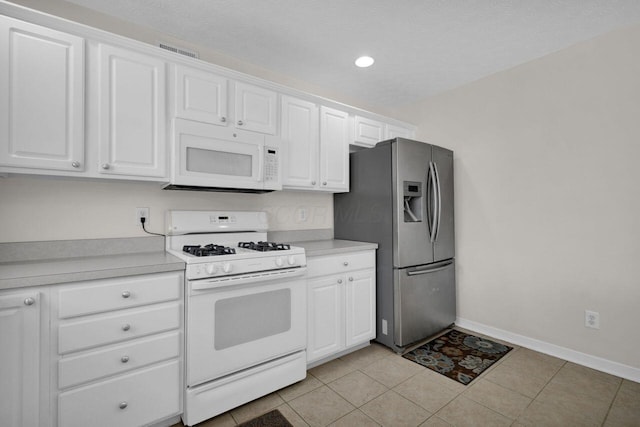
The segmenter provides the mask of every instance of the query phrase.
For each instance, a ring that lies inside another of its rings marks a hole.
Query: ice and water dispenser
[[[404,212],[404,222],[422,222],[423,218],[422,187],[422,182],[404,181],[403,186]]]

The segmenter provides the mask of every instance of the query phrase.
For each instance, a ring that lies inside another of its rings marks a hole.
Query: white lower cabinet
[[[23,288],[18,290],[0,291],[0,425],[8,427],[32,427],[49,425],[48,415],[47,372],[46,358],[49,354],[43,348],[47,341],[48,333],[46,326],[42,327],[41,319],[46,318],[46,308],[43,303],[47,288]]]
[[[308,257],[308,329],[307,360],[308,364],[322,360],[328,360],[368,342],[375,337],[375,296],[376,292],[375,281],[375,251],[370,250],[344,254],[313,257]]]
[[[137,426],[150,424],[179,415],[182,411],[183,357],[183,272],[171,272],[85,282],[54,287],[52,294],[52,366],[56,367],[52,388],[54,419],[58,420],[58,426]]]

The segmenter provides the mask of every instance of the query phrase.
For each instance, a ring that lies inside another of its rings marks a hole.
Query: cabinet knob
[[[353,277],[349,277],[348,279],[349,281],[353,281],[354,280]]]
[[[106,170],[110,169],[110,165],[107,163],[105,163],[101,165],[101,168],[105,170]]]
[[[337,282],[338,284],[342,284],[343,282],[343,280],[342,279],[338,279]]]
[[[80,162],[76,161],[73,161],[72,163],[72,167],[77,168],[81,167],[80,166]]]
[[[125,331],[126,331],[130,330],[130,326],[131,328],[130,324],[125,324],[122,326],[122,330]]]
[[[119,408],[121,409],[123,409],[127,408],[128,404],[126,401],[124,401],[119,403]]]
[[[25,299],[24,302],[25,305],[30,306],[34,304],[36,299],[29,297]]]
[[[326,180],[325,182],[322,183],[323,186],[326,186],[327,184]]]
[[[129,360],[129,356],[125,356],[127,355],[123,356],[122,355],[121,359],[120,359],[122,363],[127,363]]]
[[[237,124],[238,126],[242,126],[244,124],[242,120],[238,120]]]
[[[316,181],[311,181],[312,186],[313,185],[316,185]]]
[[[224,122],[222,123],[226,122],[227,118],[226,120],[226,117],[222,116],[221,118],[220,116],[220,122]]]
[[[130,291],[123,291],[121,295],[122,295],[123,299],[124,297],[125,299],[130,297],[131,295]]]
[[[346,261],[344,262],[343,263],[344,266],[348,266],[349,264],[350,263]]]

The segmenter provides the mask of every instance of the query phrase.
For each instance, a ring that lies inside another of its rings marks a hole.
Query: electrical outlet
[[[141,222],[141,218],[145,217],[145,225],[148,225],[150,220],[149,213],[149,208],[147,207],[139,207],[137,208],[136,209],[136,225],[140,226]]]
[[[586,310],[585,311],[585,327],[596,329],[600,329],[600,322],[599,313],[594,311]]]
[[[308,217],[308,212],[306,208],[299,208],[298,211],[298,221],[301,222],[306,222]]]

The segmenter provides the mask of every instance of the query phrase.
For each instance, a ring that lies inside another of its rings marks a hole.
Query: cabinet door
[[[175,68],[175,116],[182,118],[223,126],[227,124],[227,90],[228,82],[226,78],[201,70],[178,65]]]
[[[307,362],[311,362],[344,349],[343,292],[343,276],[330,276],[314,279],[308,281],[308,331]]]
[[[100,172],[106,174],[152,177],[165,177],[166,173],[165,97],[166,85],[166,77],[165,64],[161,59],[100,43],[98,57],[99,63],[97,69],[99,74],[97,79],[99,99],[99,144]]]
[[[320,142],[320,188],[324,190],[341,191],[348,191],[349,187],[349,140],[349,118],[347,113],[327,107],[321,107],[320,113],[321,117]]]
[[[376,290],[375,283],[375,270],[368,269],[347,273],[345,304],[345,320],[346,336],[345,341],[347,347],[365,342],[375,338],[376,334],[375,326],[376,322],[375,311],[376,302],[375,297]]]
[[[386,127],[386,135],[385,139],[391,139],[399,137],[403,138],[410,139],[414,138],[414,132],[410,129],[388,124]]]
[[[275,135],[276,131],[276,116],[277,94],[274,92],[263,88],[243,83],[235,82],[235,126],[242,129],[268,134]]]
[[[17,294],[6,295],[0,294],[0,336],[2,340],[0,347],[0,418],[2,426],[22,427],[39,426],[40,371],[39,367],[40,345],[39,321],[40,315],[40,301],[38,292],[26,292]]]
[[[39,26],[0,16],[0,147],[0,165],[18,167],[58,170],[84,171],[84,39]]]
[[[281,133],[283,144],[282,149],[283,167],[282,182],[283,186],[298,188],[313,188],[317,186],[319,135],[319,110],[316,104],[287,96],[282,96]]]
[[[359,116],[355,116],[354,121],[354,130],[355,132],[353,141],[355,145],[370,147],[374,146],[380,141],[384,140],[385,132],[385,124],[381,122]]]

